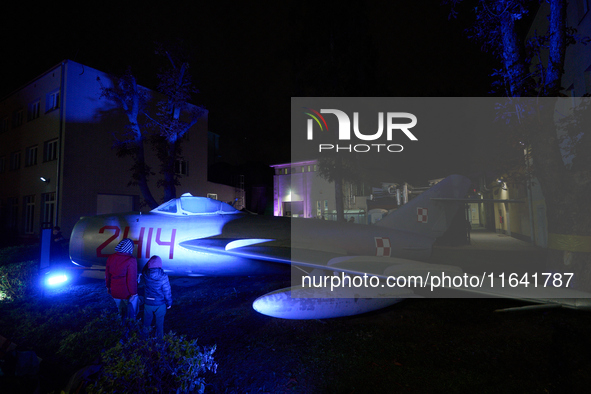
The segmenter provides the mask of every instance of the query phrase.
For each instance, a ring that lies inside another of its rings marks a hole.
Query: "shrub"
[[[7,300],[11,300],[12,301],[30,295],[35,292],[38,275],[38,263],[35,261],[26,261],[2,266],[0,266],[0,301]]]
[[[25,245],[9,246],[0,248],[0,266],[8,265],[13,263],[26,261],[30,260],[34,260],[39,258],[39,244],[35,244],[31,245]]]
[[[66,359],[74,366],[86,365],[98,362],[101,352],[114,346],[124,334],[124,328],[121,324],[121,320],[117,312],[102,311],[99,316],[93,318],[85,312],[93,313],[93,311],[82,310],[82,314],[79,318],[86,318],[89,320],[81,329],[71,333],[61,340],[57,355]]]
[[[197,340],[189,340],[172,332],[165,335],[163,339],[154,338],[143,335],[138,324],[127,332],[127,338],[122,340],[115,346],[102,354],[103,369],[97,381],[87,387],[87,392],[94,393],[110,393],[114,392],[129,393],[172,393],[203,393],[205,389],[205,380],[201,375],[206,371],[216,372],[217,366],[212,357],[216,347],[200,348],[197,344]]]

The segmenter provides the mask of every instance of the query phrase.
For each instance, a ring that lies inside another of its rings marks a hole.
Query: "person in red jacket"
[[[122,319],[128,318],[135,319],[139,300],[137,294],[137,260],[132,256],[134,245],[131,239],[126,238],[119,242],[115,249],[115,253],[109,256],[106,263],[105,273],[106,285],[109,293],[113,298],[117,306]]]

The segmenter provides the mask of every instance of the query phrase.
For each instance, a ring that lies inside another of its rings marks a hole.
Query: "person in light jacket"
[[[119,310],[122,320],[126,318],[135,319],[139,299],[137,293],[137,260],[132,256],[134,244],[131,239],[126,238],[119,242],[115,249],[115,253],[109,256],[106,263],[105,274],[106,285],[108,292],[113,298]]]
[[[172,301],[171,289],[168,276],[162,269],[162,259],[158,256],[152,256],[148,261],[142,271],[142,278],[145,288],[144,320],[143,324],[146,331],[149,331],[153,318],[155,321],[157,338],[163,338],[163,332],[164,318],[167,309],[171,309]]]

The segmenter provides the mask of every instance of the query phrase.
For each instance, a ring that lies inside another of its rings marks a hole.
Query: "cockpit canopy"
[[[165,214],[178,216],[191,215],[203,215],[226,214],[236,214],[241,212],[239,211],[228,204],[214,199],[203,197],[197,197],[193,196],[189,193],[185,193],[179,198],[173,199],[150,211],[153,213]]]

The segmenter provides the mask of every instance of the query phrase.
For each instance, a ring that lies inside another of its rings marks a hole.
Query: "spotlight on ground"
[[[64,273],[49,273],[47,278],[45,282],[47,286],[52,287],[56,287],[62,285],[66,282],[68,281],[68,276]]]

